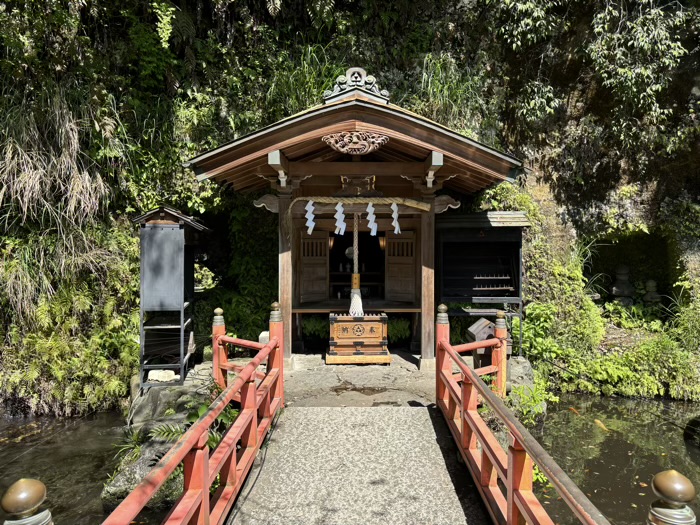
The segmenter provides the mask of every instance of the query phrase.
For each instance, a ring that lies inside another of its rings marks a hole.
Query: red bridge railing
[[[217,308],[213,332],[214,378],[223,390],[206,412],[183,435],[140,483],[104,521],[102,525],[127,525],[137,517],[157,491],[182,463],[184,470],[184,482],[183,493],[162,523],[167,525],[184,524],[221,524],[225,521],[277,412],[284,405],[283,346],[283,325],[278,303],[274,303],[270,318],[270,340],[265,344],[225,336],[222,311]],[[210,428],[226,407],[234,401],[240,401],[240,412],[231,427],[225,432],[216,448],[211,451],[207,445]],[[245,367],[228,363],[226,344],[258,351],[255,356]],[[238,372],[233,382],[227,386],[227,374],[229,370]],[[256,370],[266,360],[267,365],[264,373]],[[219,485],[212,495],[211,487],[218,479]]]
[[[446,306],[439,305],[436,328],[436,391],[438,404],[494,523],[513,525],[527,522],[534,525],[554,525],[553,521],[533,492],[533,463],[539,467],[580,522],[591,525],[610,525],[608,521],[524,427],[500,398],[505,396],[507,331],[504,317],[498,316],[494,338],[478,342],[455,346],[450,345],[450,329]],[[509,431],[509,445],[506,452],[477,409],[480,404],[488,406]],[[479,348],[492,348],[492,365],[476,369],[470,368],[459,354]],[[493,391],[479,376],[494,374]],[[455,365],[459,372],[453,374]]]

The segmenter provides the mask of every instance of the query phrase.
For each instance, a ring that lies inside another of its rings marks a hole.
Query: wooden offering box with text
[[[330,336],[329,347],[326,358],[326,364],[391,364],[391,357],[388,350],[387,329],[387,314],[381,314],[369,314],[362,316],[358,316],[330,314],[329,318],[330,324]]]

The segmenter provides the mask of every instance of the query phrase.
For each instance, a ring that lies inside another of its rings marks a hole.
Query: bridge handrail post
[[[252,415],[249,423],[241,438],[241,446],[244,448],[253,448],[257,447],[257,434],[258,421],[257,398],[256,385],[254,375],[252,375],[241,388],[241,413],[244,411],[250,411]]]
[[[450,329],[449,318],[447,313],[448,309],[446,305],[440,304],[437,309],[438,313],[436,317],[435,337],[436,345],[436,399],[439,400],[447,401],[447,389],[441,378],[441,372],[444,371],[451,374],[452,366],[451,360],[448,357],[442,343],[444,342],[449,344],[450,338]]]
[[[183,461],[184,495],[189,491],[201,491],[201,501],[195,511],[190,523],[202,524],[208,523],[210,514],[209,481],[209,464],[208,431],[204,431],[200,436],[198,441],[194,447],[188,452]]]
[[[220,365],[227,363],[227,354],[225,345],[219,343],[219,337],[226,334],[226,328],[222,309],[217,307],[214,311],[214,316],[212,326],[212,370],[215,382],[222,390],[226,388],[227,384],[227,372]]]
[[[651,484],[652,490],[660,499],[655,501],[651,504],[646,523],[648,525],[695,525],[696,517],[692,509],[688,504],[692,502],[696,494],[695,487],[689,479],[676,470],[665,470],[653,476]]]
[[[495,391],[501,398],[505,398],[506,394],[507,368],[507,346],[508,332],[505,320],[505,311],[497,311],[494,336],[500,340],[500,344],[493,347],[492,358],[492,364],[498,368],[495,376]]]
[[[507,518],[506,523],[513,524],[524,523],[524,517],[519,508],[516,502],[516,493],[521,491],[526,492],[532,492],[533,486],[533,462],[529,455],[523,446],[511,432],[509,436],[508,460],[506,490],[507,494]]]
[[[279,399],[282,407],[284,404],[284,339],[283,316],[278,302],[272,302],[271,309],[269,327],[269,331],[271,339],[276,337],[278,342],[276,347],[271,352],[269,361],[271,369],[279,369],[279,375],[276,381],[273,397]]]

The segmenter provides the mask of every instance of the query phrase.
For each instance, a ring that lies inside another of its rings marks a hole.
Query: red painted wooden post
[[[501,340],[499,345],[494,346],[492,354],[492,364],[498,367],[495,379],[495,390],[500,397],[505,397],[506,393],[507,367],[507,340],[508,334],[505,319],[505,313],[502,311],[498,311],[495,326],[495,331],[494,336]]]
[[[461,445],[465,452],[471,449],[477,449],[477,438],[469,424],[468,417],[468,412],[476,413],[478,401],[478,393],[473,384],[463,377],[461,390],[462,406],[461,421],[462,419]]]
[[[277,347],[271,351],[269,362],[271,367],[279,370],[279,375],[274,390],[274,398],[280,399],[281,405],[284,406],[284,337],[283,318],[279,303],[275,302],[271,304],[271,310],[269,326],[270,339],[276,337],[279,342]]]
[[[224,463],[220,472],[221,474],[221,483],[234,487],[237,483],[237,457],[236,444],[234,443],[231,448],[232,449],[228,457]]]
[[[515,492],[520,491],[532,491],[533,485],[533,464],[531,458],[521,445],[511,433],[510,438],[510,444],[508,450],[508,477],[506,485],[507,491],[507,523],[510,525],[518,525],[526,523],[526,522],[515,501]]]
[[[450,336],[450,332],[449,319],[447,313],[448,309],[446,305],[442,304],[438,306],[438,314],[437,314],[435,335],[436,343],[436,396],[437,400],[441,400],[446,402],[449,395],[441,377],[441,370],[451,375],[452,367],[451,359],[447,356],[446,351],[440,346],[443,341],[449,344]]]
[[[484,447],[482,449],[480,475],[480,482],[482,487],[495,487],[497,484],[497,473]]]
[[[222,389],[226,388],[227,378],[227,372],[221,368],[222,364],[226,363],[227,359],[227,355],[224,344],[219,344],[218,337],[226,334],[226,329],[222,308],[216,308],[214,311],[214,317],[212,327],[212,370],[215,383]]]
[[[190,521],[190,524],[197,525],[209,525],[210,508],[209,479],[208,464],[209,466],[209,450],[207,444],[208,436],[208,432],[204,431],[200,437],[196,445],[185,457],[183,461],[184,475],[184,492],[186,493],[191,490],[201,491],[201,502]]]
[[[257,429],[258,425],[257,408],[257,397],[255,380],[253,375],[250,380],[245,383],[241,389],[241,411],[249,411],[253,413],[249,425],[243,433],[241,439],[241,446],[244,448],[253,448],[257,446]]]

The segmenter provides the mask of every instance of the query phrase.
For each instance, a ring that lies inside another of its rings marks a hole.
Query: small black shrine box
[[[163,386],[183,383],[186,375],[188,361],[195,349],[193,326],[194,292],[194,262],[195,250],[200,240],[200,235],[210,230],[197,220],[169,207],[162,206],[144,214],[132,221],[140,225],[141,284],[140,303],[140,369],[141,386]]]
[[[530,225],[524,211],[490,211],[470,214],[439,215],[436,222],[437,236],[437,255],[438,301],[445,303],[467,303],[471,306],[450,313],[456,315],[493,317],[499,309],[503,308],[508,318],[517,317],[522,321],[522,230]]]
[[[522,301],[522,229],[530,225],[523,212],[484,212],[464,215],[440,216],[437,221],[438,242],[439,298],[440,302],[457,302],[479,304],[487,303],[520,305]]]

